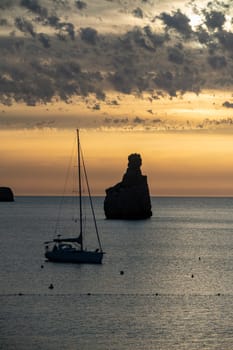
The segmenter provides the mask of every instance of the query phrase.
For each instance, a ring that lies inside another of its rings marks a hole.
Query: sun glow
[[[190,24],[193,29],[194,29],[203,23],[203,21],[201,17],[202,16],[196,15],[198,14],[191,13],[189,16],[190,20]]]

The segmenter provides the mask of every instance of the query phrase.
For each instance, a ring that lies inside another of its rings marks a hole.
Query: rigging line
[[[87,206],[87,202],[85,192],[86,194],[86,188],[84,172],[82,170],[81,174],[82,178],[82,182],[83,186],[82,185],[82,190],[83,198],[82,196],[83,212],[83,232],[85,233],[87,231],[87,211],[88,213]],[[84,235],[84,244],[85,242],[85,234]]]
[[[84,232],[83,239],[83,246],[85,247],[87,243],[86,240],[86,236],[85,234],[87,230],[87,220],[85,204],[85,199],[83,202],[83,210],[84,208],[83,213],[83,234]]]
[[[77,222],[76,216],[77,217],[78,199],[78,195],[77,186],[78,188],[77,179],[77,167],[74,163],[73,168],[72,179],[73,183],[72,190],[72,216],[74,221]]]
[[[86,169],[84,161],[83,153],[81,148],[80,146],[80,150],[83,167],[85,178],[87,186],[88,194],[90,202],[92,214],[94,221],[95,228],[99,245],[101,252],[102,250],[102,248],[99,236],[99,234],[96,219],[95,215],[94,210],[93,204],[90,191],[89,183],[88,181]]]
[[[82,206],[82,187],[81,170],[81,161],[80,146],[79,129],[77,129],[77,149],[78,155],[77,153],[78,159],[78,181],[79,187],[78,185],[79,191],[79,206],[80,224],[80,236],[79,234],[80,239],[81,251],[83,251],[83,229]]]
[[[69,159],[67,168],[66,173],[65,181],[64,183],[62,195],[59,205],[58,213],[55,228],[54,233],[57,234],[59,222],[60,222],[61,212],[61,210],[63,206],[64,202],[65,192],[67,188],[68,178],[69,178],[72,161],[74,157],[74,153],[76,140],[74,137],[73,143],[71,155]]]
[[[87,212],[85,194],[85,179],[84,172],[82,169],[82,164],[80,164],[80,173],[82,186],[81,191],[82,199],[82,237],[83,247],[85,247],[86,243],[85,235],[86,231],[87,224],[86,226],[87,218]],[[79,218],[79,223],[81,219],[81,218]],[[78,204],[77,202],[77,206],[78,208]]]

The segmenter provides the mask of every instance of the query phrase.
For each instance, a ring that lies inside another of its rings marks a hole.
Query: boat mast
[[[83,227],[82,210],[82,190],[81,173],[81,162],[80,147],[79,130],[78,128],[77,131],[77,139],[78,157],[78,177],[79,195],[79,205],[80,223],[80,233],[79,240],[80,238],[81,252],[83,249]]]

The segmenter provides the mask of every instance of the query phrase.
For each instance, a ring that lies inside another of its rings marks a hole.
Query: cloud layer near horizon
[[[91,94],[96,96],[97,103],[92,107],[98,109],[98,101],[105,101],[108,93],[114,91],[124,94],[135,94],[150,93],[152,99],[159,99],[166,95],[173,97],[190,92],[199,93],[204,89],[225,89],[233,87],[233,34],[230,7],[231,1],[207,2],[200,7],[194,1],[179,9],[179,1],[176,8],[169,12],[165,6],[165,10],[146,0],[132,2],[110,1],[101,1],[96,8],[91,1],[56,0],[51,1],[41,0],[28,0],[8,1],[2,0],[0,6],[1,10],[0,21],[0,47],[2,52],[0,70],[0,103],[10,106],[16,102],[22,102],[30,106],[59,101],[71,103],[74,96],[80,96],[84,99]],[[112,27],[109,23],[115,14],[118,18],[120,31],[118,35],[114,18]],[[233,101],[223,101],[225,108],[231,108]],[[111,103],[120,104],[116,100]]]

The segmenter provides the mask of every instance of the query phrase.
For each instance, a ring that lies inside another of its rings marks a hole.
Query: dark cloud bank
[[[161,92],[168,94],[172,97],[190,91],[198,94],[203,88],[224,88],[233,86],[233,32],[225,30],[226,14],[229,10],[228,3],[220,2],[209,3],[207,7],[200,13],[204,22],[194,30],[191,26],[189,18],[179,9],[170,13],[164,12],[155,14],[149,26],[135,27],[121,35],[107,34],[101,34],[93,27],[81,27],[58,16],[38,0],[19,0],[17,8],[25,10],[23,16],[16,13],[14,1],[6,0],[0,0],[0,31],[5,32],[0,38],[1,61],[0,68],[0,102],[8,106],[16,102],[24,102],[28,105],[33,105],[61,100],[72,103],[72,97],[77,95],[84,97],[94,93],[98,101],[105,101],[108,90],[114,90],[125,94],[149,92],[153,98],[160,98]],[[62,5],[79,14],[88,10],[88,4],[83,1],[52,0],[55,9]],[[132,16],[143,19],[144,15],[143,5],[147,1],[142,1],[142,7],[133,9]],[[228,101],[223,105],[227,108],[232,108],[232,103]],[[163,30],[157,31],[158,24],[162,26]],[[8,16],[11,9],[15,16]]]

